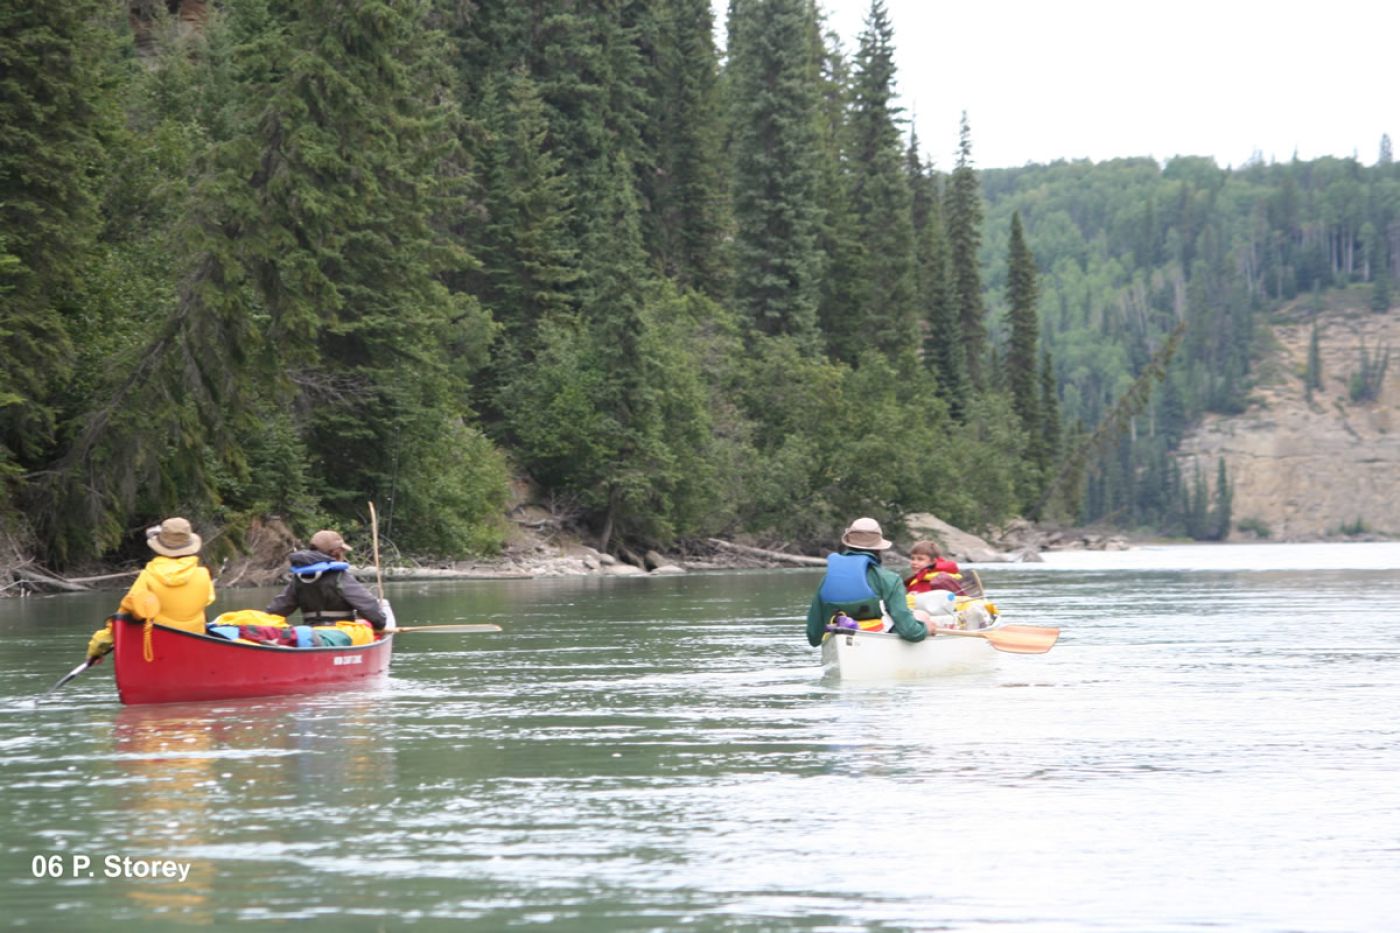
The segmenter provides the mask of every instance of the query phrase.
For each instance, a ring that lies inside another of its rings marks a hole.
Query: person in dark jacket
[[[308,550],[294,551],[290,556],[293,580],[267,605],[266,612],[285,617],[300,609],[305,625],[328,625],[359,618],[369,621],[375,630],[393,629],[392,614],[386,601],[379,600],[349,572],[349,565],[344,559],[351,549],[338,532],[322,529],[310,538]]]
[[[841,538],[842,550],[828,557],[828,571],[809,609],[806,628],[809,644],[819,646],[834,616],[840,611],[855,623],[879,619],[883,616],[889,620],[889,630],[906,640],[916,642],[934,634],[934,626],[913,614],[908,605],[904,583],[898,574],[880,565],[882,552],[893,546],[883,535],[879,522],[864,516],[853,521]]]

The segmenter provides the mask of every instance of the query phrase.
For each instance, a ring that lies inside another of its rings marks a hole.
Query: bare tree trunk
[[[710,538],[709,543],[720,548],[780,562],[791,563],[807,566],[826,566],[827,562],[824,558],[820,558],[789,554],[784,552],[764,549],[731,543],[720,539]]]

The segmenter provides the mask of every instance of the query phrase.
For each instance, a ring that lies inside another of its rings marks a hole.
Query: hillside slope
[[[1274,348],[1258,367],[1260,382],[1247,411],[1237,416],[1210,416],[1184,439],[1179,452],[1183,475],[1192,476],[1197,462],[1213,483],[1217,459],[1223,455],[1234,490],[1233,521],[1261,521],[1275,540],[1304,540],[1340,536],[1344,527],[1400,537],[1400,358],[1393,359],[1375,402],[1356,403],[1350,399],[1349,380],[1360,368],[1362,344],[1374,356],[1378,348],[1400,348],[1400,313],[1376,314],[1359,306],[1365,303],[1353,291],[1317,316],[1323,386],[1307,399],[1304,382],[1313,317],[1299,305],[1274,318]]]

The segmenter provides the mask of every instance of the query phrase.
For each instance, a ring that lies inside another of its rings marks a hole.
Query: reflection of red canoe
[[[295,648],[245,644],[156,625],[151,627],[148,662],[143,624],[117,622],[114,627],[116,681],[121,702],[128,704],[164,703],[317,692],[367,686],[387,675],[392,649],[392,637],[382,637],[368,645],[328,648]]]

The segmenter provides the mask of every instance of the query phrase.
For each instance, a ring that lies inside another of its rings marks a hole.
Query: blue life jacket
[[[880,595],[869,584],[867,573],[869,568],[877,565],[876,560],[869,554],[842,554],[832,553],[827,558],[828,568],[818,592],[819,600],[836,610],[842,610],[856,620],[877,619],[881,617]]]

